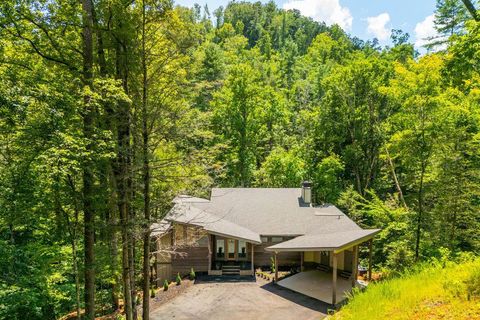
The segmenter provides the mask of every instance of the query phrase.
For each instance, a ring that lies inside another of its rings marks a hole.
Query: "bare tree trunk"
[[[129,164],[130,140],[130,112],[129,103],[123,101],[118,103],[116,112],[117,138],[118,147],[116,164],[115,169],[117,196],[122,234],[122,273],[124,300],[126,319],[133,320],[132,297],[131,261],[130,257],[131,235],[130,229],[131,227],[130,214],[130,196],[128,178],[130,174]],[[125,92],[127,93],[127,89],[126,74],[124,62],[124,51],[123,44],[117,40],[116,47],[116,60],[117,78],[122,80]]]
[[[469,12],[475,21],[480,21],[480,17],[477,10],[473,4],[472,1],[468,0],[462,0],[462,1]]]
[[[397,191],[399,194],[400,202],[401,200],[402,204],[407,211],[408,209],[408,208],[404,198],[403,193],[396,174],[394,165],[389,153],[388,148],[385,146],[386,155],[388,160],[389,164],[392,174]]]
[[[93,202],[94,192],[93,188],[94,180],[92,163],[88,162],[83,165],[83,195],[84,229],[85,261],[84,267],[85,287],[85,318],[89,320],[93,320],[95,316],[95,295],[94,242],[94,221]],[[82,11],[83,31],[82,35],[83,41],[83,85],[93,90],[93,5],[92,0],[82,0]],[[93,109],[90,101],[92,97],[88,94],[84,94],[84,105],[83,130],[84,136],[87,140],[91,140],[93,135],[94,120]],[[88,153],[92,148],[92,141],[87,141],[86,147]]]
[[[145,40],[146,32],[145,33],[146,21],[146,7],[145,0],[142,0],[142,74],[143,78],[142,89],[142,115],[143,161],[143,178],[144,188],[143,193],[144,199],[144,216],[145,222],[143,226],[144,235],[143,244],[143,291],[142,314],[142,320],[149,320],[150,284],[150,193],[150,171],[148,145],[149,143],[147,104],[147,95],[148,91],[147,82],[147,72]]]
[[[424,177],[425,173],[426,165],[424,161],[422,161],[421,170],[420,183],[418,195],[418,203],[417,224],[416,234],[415,253],[415,260],[417,261],[419,258],[420,241],[421,237],[421,226],[423,222],[423,201],[424,185],[423,187],[424,181]]]

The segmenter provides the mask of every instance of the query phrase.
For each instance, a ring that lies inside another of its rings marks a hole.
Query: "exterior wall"
[[[304,264],[308,265],[310,264],[314,266],[321,263],[320,252],[315,252],[311,251],[309,252],[305,252],[304,255]],[[337,256],[337,269],[342,270],[350,269],[345,267],[345,254],[343,250],[342,252],[338,253]],[[331,251],[330,255],[329,266],[333,268],[333,254]],[[354,250],[352,248],[345,250],[351,252]]]
[[[156,283],[158,287],[163,285],[163,281],[166,279],[170,279],[172,275],[171,256],[170,254],[159,252],[163,249],[169,248],[171,246],[172,238],[172,233],[168,233],[160,238],[156,239],[156,251],[157,249],[156,258]]]
[[[178,273],[184,275],[189,273],[192,267],[197,272],[208,272],[209,251],[208,250],[208,236],[206,232],[197,228],[179,224],[175,224],[170,232],[157,240],[157,251],[156,258],[157,286],[161,286],[165,279],[172,279]],[[175,254],[165,253],[161,253],[162,248],[171,251],[175,249]]]
[[[175,275],[178,273],[183,274],[188,274],[193,267],[196,272],[208,272],[208,257],[209,253],[208,251],[208,247],[202,247],[191,247],[178,250],[183,254],[186,256],[175,255],[172,259],[172,274]]]
[[[277,243],[272,242],[272,237],[266,237],[268,238],[267,242],[263,242],[260,244],[254,246],[254,267],[271,266],[271,257],[273,257],[274,253],[270,251],[266,251],[265,248],[273,245]],[[295,265],[300,266],[301,258],[301,252],[281,252],[277,254],[277,262],[280,267],[286,267]],[[292,237],[283,237],[283,241],[286,241]]]
[[[177,273],[184,274],[188,274],[193,267],[196,272],[208,272],[209,251],[208,250],[208,234],[204,231],[194,227],[180,224],[174,224],[174,238],[176,250],[176,253],[172,255],[172,276],[176,275]]]

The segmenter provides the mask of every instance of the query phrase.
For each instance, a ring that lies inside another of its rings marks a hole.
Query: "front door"
[[[227,242],[227,260],[236,260],[236,245],[237,241],[232,239],[228,239]]]

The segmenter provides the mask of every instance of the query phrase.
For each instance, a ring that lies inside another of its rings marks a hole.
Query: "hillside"
[[[396,278],[372,285],[364,292],[358,294],[343,308],[333,316],[329,317],[328,320],[347,320],[351,319],[360,320],[391,319],[389,320],[406,319],[480,319],[480,260],[458,264],[449,263],[444,268],[439,265],[425,267],[416,272],[412,272]]]

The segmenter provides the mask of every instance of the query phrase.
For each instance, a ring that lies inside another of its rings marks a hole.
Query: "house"
[[[210,199],[181,196],[175,198],[173,208],[160,224],[154,226],[153,235],[157,236],[157,262],[156,271],[157,279],[164,279],[176,274],[187,274],[192,267],[197,272],[204,272],[210,275],[253,275],[256,268],[271,265],[272,258],[277,266],[275,275],[278,279],[278,270],[295,268],[299,270],[314,269],[321,269],[332,273],[333,289],[332,304],[336,303],[336,279],[340,275],[356,279],[358,260],[358,246],[368,241],[371,253],[371,241],[379,229],[364,230],[333,205],[312,206],[311,201],[311,184],[305,181],[301,188],[213,188]]]

